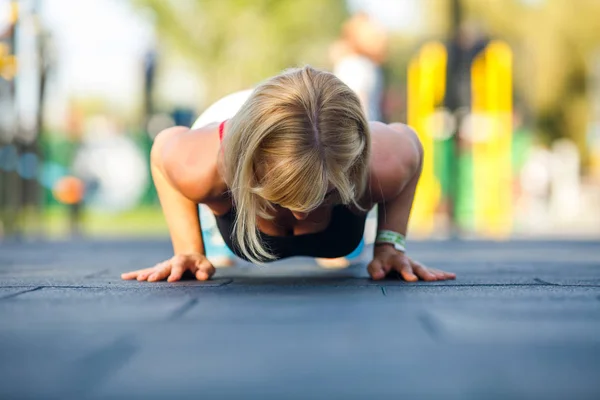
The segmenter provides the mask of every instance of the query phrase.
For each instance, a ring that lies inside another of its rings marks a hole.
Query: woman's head
[[[370,147],[370,136],[367,122],[359,101],[354,92],[331,73],[307,67],[289,70],[260,84],[239,111],[229,122],[227,136],[224,141],[225,165],[225,179],[230,188],[237,211],[235,235],[242,252],[250,259],[256,262],[273,258],[259,238],[256,226],[256,217],[270,218],[270,213],[276,205],[298,212],[310,212],[321,206],[332,189],[339,203],[355,204],[366,188]]]

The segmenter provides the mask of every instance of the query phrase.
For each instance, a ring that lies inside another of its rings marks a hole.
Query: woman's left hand
[[[393,248],[393,246],[385,244],[376,246],[374,252],[374,258],[368,266],[368,272],[372,279],[377,280],[384,279],[391,271],[395,271],[406,281],[412,282],[420,280],[429,281],[451,280],[456,278],[456,274],[426,267],[420,263],[411,259],[403,253]]]

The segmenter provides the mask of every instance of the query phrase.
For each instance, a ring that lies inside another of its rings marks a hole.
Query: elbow
[[[418,134],[412,127],[401,123],[393,123],[388,125],[400,134],[403,139],[398,143],[399,147],[398,150],[402,157],[403,160],[402,167],[405,173],[409,173],[411,175],[419,175],[422,168],[424,155],[424,149]]]
[[[407,132],[408,134],[411,138],[416,148],[419,155],[419,158],[422,159],[424,151],[423,148],[422,143],[419,137],[419,136],[413,128],[407,126]]]
[[[413,174],[420,175],[423,165],[424,153],[424,149],[421,141],[418,135],[415,130],[407,126],[406,128],[407,134],[411,139],[411,143],[413,143],[414,148],[413,157],[411,157],[410,168]]]
[[[183,127],[172,127],[162,131],[158,133],[154,139],[151,149],[150,154],[150,161],[152,167],[162,167],[165,157],[168,156],[169,150],[174,143],[174,138],[179,134],[185,132],[189,130],[189,128]]]
[[[170,136],[168,134],[168,130],[164,130],[159,133],[155,137],[151,147],[150,154],[150,162],[152,167],[157,167],[163,164],[162,162],[165,145],[168,140]]]

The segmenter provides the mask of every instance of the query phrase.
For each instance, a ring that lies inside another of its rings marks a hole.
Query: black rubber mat
[[[421,398],[458,399],[599,399],[600,391],[600,242],[411,242],[411,254],[424,263],[458,273],[456,281],[425,283],[407,283],[392,279],[375,283],[367,278],[364,265],[355,265],[343,270],[322,270],[310,259],[293,259],[264,267],[246,265],[219,270],[210,282],[146,283],[120,281],[120,272],[151,266],[169,256],[170,246],[167,241],[77,241],[57,243],[0,243],[0,398],[80,399],[131,398],[157,399],[196,398],[309,399]]]

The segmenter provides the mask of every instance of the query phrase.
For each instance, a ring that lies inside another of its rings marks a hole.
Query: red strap
[[[224,126],[226,122],[226,120],[222,122],[221,123],[219,126],[219,136],[221,142],[223,138]]]

